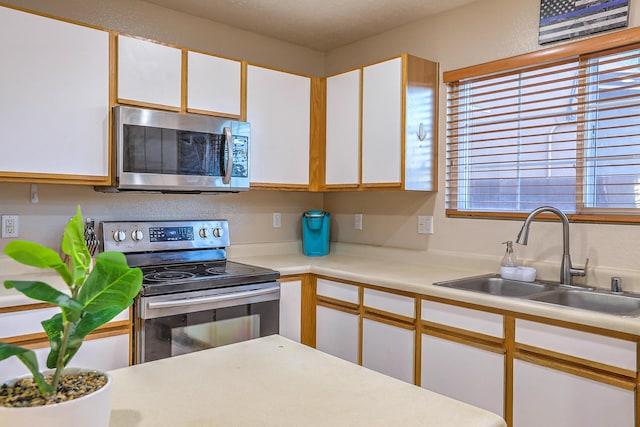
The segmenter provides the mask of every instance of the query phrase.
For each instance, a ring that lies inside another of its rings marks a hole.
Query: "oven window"
[[[260,316],[256,314],[246,316],[210,322],[188,326],[174,328],[171,332],[171,356],[175,356],[187,353],[244,341],[260,337]]]
[[[278,333],[279,329],[279,300],[268,301],[202,311],[178,314],[143,320],[140,339],[136,341],[136,363],[146,362],[225,345]]]

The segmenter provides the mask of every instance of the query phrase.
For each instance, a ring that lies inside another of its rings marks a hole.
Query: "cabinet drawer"
[[[359,304],[358,286],[357,286],[321,279],[317,279],[317,295],[324,296],[348,302],[356,304]]]
[[[41,322],[50,318],[55,314],[60,312],[60,308],[55,307],[48,308],[20,311],[4,313],[0,315],[0,338],[10,337],[23,335],[43,332]]]
[[[516,319],[516,343],[525,344],[569,355],[634,371],[636,370],[636,344],[633,342],[591,333],[574,330],[525,320]]]
[[[467,330],[478,333],[502,338],[504,336],[503,319],[501,315],[430,301],[422,300],[422,312],[421,316],[422,320],[441,324]]]
[[[364,306],[374,308],[401,315],[413,318],[415,317],[415,302],[414,298],[371,289],[364,289]]]
[[[12,337],[36,333],[40,333],[44,332],[41,322],[50,318],[61,310],[57,307],[46,308],[11,312],[0,314],[0,338]],[[128,319],[129,310],[125,309],[111,321],[119,321]]]

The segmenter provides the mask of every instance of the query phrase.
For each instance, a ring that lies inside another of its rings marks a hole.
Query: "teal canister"
[[[308,256],[323,256],[328,254],[329,250],[330,218],[330,214],[321,210],[312,210],[302,213],[303,253]]]

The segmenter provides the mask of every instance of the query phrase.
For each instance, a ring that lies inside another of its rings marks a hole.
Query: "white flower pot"
[[[0,426],[5,427],[69,427],[73,426],[92,427],[108,427],[111,413],[111,390],[112,380],[109,374],[98,370],[75,368],[66,368],[64,373],[85,372],[96,372],[107,376],[107,384],[95,392],[76,399],[61,403],[50,405],[35,407],[16,408],[0,406]]]

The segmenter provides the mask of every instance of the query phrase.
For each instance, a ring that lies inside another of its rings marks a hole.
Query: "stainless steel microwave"
[[[209,192],[236,192],[249,190],[249,159],[250,123],[224,118],[204,115],[188,114],[130,107],[118,106],[114,108],[115,181],[112,187],[95,187],[99,191],[144,191],[194,193]]]

